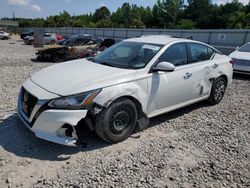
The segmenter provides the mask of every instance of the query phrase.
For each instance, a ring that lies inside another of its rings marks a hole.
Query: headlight
[[[99,90],[96,90],[79,94],[74,95],[60,98],[52,100],[48,105],[53,108],[66,109],[85,109],[89,107],[92,103],[94,98],[100,93],[101,89],[97,89]]]

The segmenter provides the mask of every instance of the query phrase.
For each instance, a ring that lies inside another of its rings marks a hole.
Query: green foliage
[[[177,17],[179,13],[183,10],[180,9],[183,7],[183,0],[159,0],[157,1],[157,5],[159,8],[159,15],[160,15],[162,20],[164,20],[164,23],[168,23],[170,25],[175,26],[177,21]]]
[[[181,29],[194,29],[195,28],[195,24],[192,20],[186,19],[182,19],[178,22],[178,26],[177,24],[176,28]]]
[[[42,18],[29,19],[17,18],[16,19],[21,27],[88,27],[93,28],[97,27],[104,28],[110,27],[117,28],[168,28],[191,29],[195,28],[206,29],[214,29],[233,28],[241,29],[250,28],[250,2],[246,5],[244,5],[237,0],[233,0],[232,2],[220,5],[212,4],[212,0],[187,0],[187,5],[184,5],[184,0],[158,0],[153,7],[154,8],[138,6],[134,4],[125,3],[114,12],[111,13],[109,9],[104,6],[97,9],[93,14],[71,15],[65,11],[53,16],[48,16],[46,19]],[[5,20],[10,18],[1,18]]]

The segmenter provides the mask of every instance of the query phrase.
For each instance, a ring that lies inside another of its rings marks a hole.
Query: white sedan
[[[249,74],[250,74],[250,42],[248,42],[229,55],[229,56],[234,62],[234,68],[233,66],[234,72],[238,73]]]
[[[4,31],[0,31],[0,39],[5,40],[7,40],[11,38],[10,35],[11,34]]]
[[[156,35],[124,40],[105,50],[94,58],[74,60],[48,67],[35,74],[24,83],[20,92],[18,104],[18,110],[19,116],[24,123],[38,137],[53,142],[65,145],[76,145],[81,142],[81,133],[83,126],[87,126],[107,142],[114,143],[122,141],[132,134],[136,126],[142,129],[149,123],[148,119],[173,110],[201,101],[206,100],[213,105],[221,101],[228,85],[232,82],[232,63],[230,58],[222,54],[214,48],[206,44],[191,40]]]

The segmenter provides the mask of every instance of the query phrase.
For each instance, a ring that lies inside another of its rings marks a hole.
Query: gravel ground
[[[7,41],[0,41],[0,98],[1,102],[0,109],[0,187],[137,187],[182,187],[186,188],[193,187],[250,187],[250,101],[250,77],[236,75],[231,86],[227,90],[225,97],[221,103],[215,106],[209,106],[203,102],[151,119],[149,128],[141,132],[137,132],[124,142],[112,145],[106,144],[94,134],[90,133],[86,140],[86,146],[77,148],[61,146],[38,139],[22,124],[15,113],[18,93],[21,85],[30,75],[53,63],[36,63],[31,60],[34,56],[35,51],[33,47],[24,45],[16,36]]]

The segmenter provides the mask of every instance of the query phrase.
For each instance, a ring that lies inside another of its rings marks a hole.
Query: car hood
[[[101,88],[129,81],[133,79],[135,74],[136,70],[123,69],[112,67],[91,62],[85,59],[78,59],[80,60],[75,60],[63,63],[46,68],[33,75],[31,78],[32,81],[41,87],[48,91],[59,95],[64,96],[75,94]]]
[[[231,58],[239,59],[246,60],[250,60],[250,52],[245,52],[235,51],[228,56]]]

